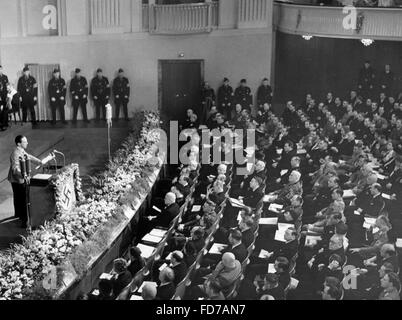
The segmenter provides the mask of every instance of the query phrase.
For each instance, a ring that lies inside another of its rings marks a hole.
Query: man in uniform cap
[[[23,72],[24,73],[19,79],[17,89],[20,94],[22,100],[21,102],[23,114],[23,121],[26,122],[27,120],[27,115],[28,109],[30,112],[32,125],[36,125],[36,117],[35,108],[34,108],[37,103],[38,86],[35,78],[30,75],[30,71],[28,67],[24,67]]]
[[[116,120],[118,120],[120,115],[120,108],[123,107],[123,111],[125,116],[125,120],[128,121],[129,119],[128,114],[128,110],[127,106],[129,101],[130,91],[130,86],[129,81],[125,76],[124,78],[124,73],[123,69],[120,68],[118,71],[118,76],[114,79],[113,84],[113,91],[114,99],[116,107]]]
[[[218,102],[218,111],[223,114],[227,120],[231,120],[232,107],[232,103],[234,92],[233,94],[233,89],[229,84],[229,79],[224,77],[223,84],[218,90],[217,98]]]
[[[5,129],[8,125],[8,120],[7,99],[8,90],[7,92],[8,77],[7,76],[3,74],[3,69],[1,65],[0,66],[0,130],[5,130]]]
[[[97,70],[97,76],[91,80],[91,93],[94,103],[96,110],[96,121],[100,120],[101,109],[102,110],[103,120],[106,120],[106,110],[105,106],[108,104],[110,95],[110,86],[107,77],[103,76],[102,68]]]
[[[257,94],[257,103],[259,110],[263,110],[263,107],[265,103],[271,104],[272,100],[272,89],[270,85],[269,84],[268,78],[264,78],[262,84],[258,89]]]
[[[66,101],[65,96],[66,98],[66,83],[64,79],[60,77],[60,70],[55,69],[53,73],[53,78],[49,82],[48,87],[48,91],[50,100],[50,104],[52,113],[52,124],[56,124],[56,112],[58,108],[61,120],[64,124],[68,124],[65,120],[65,112],[64,108]]]
[[[247,85],[247,81],[246,79],[242,79],[238,88],[236,88],[234,96],[235,104],[239,104],[243,107],[242,108],[247,110],[251,113],[252,102],[253,104],[253,98],[251,94],[251,90]]]
[[[88,100],[88,85],[87,81],[85,77],[81,76],[81,71],[78,67],[75,70],[75,77],[71,80],[70,87],[70,91],[72,96],[73,116],[73,123],[76,123],[77,119],[78,109],[81,107],[83,118],[85,122],[89,123],[87,115],[87,108],[86,108]]]

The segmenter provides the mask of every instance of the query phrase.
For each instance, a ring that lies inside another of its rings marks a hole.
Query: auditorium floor
[[[14,125],[5,132],[0,133],[0,250],[8,247],[9,243],[17,241],[22,230],[15,221],[10,220],[13,216],[12,192],[11,186],[7,180],[7,176],[9,168],[9,158],[11,153],[14,148],[14,137],[20,134],[26,135],[29,141],[28,152],[38,157],[42,158],[55,149],[66,154],[66,163],[78,163],[80,166],[80,173],[83,179],[83,185],[84,189],[89,176],[103,169],[108,160],[107,141],[107,128],[104,122],[96,123],[93,121],[89,124],[79,121],[76,125],[70,124],[66,125],[58,124],[53,126],[49,123],[40,123],[36,129],[32,129],[31,124],[19,125]],[[111,150],[112,154],[117,150],[130,131],[130,123],[124,121],[114,122],[111,132]],[[61,164],[62,159],[58,158]]]

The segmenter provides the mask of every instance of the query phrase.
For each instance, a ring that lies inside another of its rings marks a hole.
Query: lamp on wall
[[[302,35],[302,38],[308,41],[309,39],[310,41],[313,37],[314,36],[308,35]]]
[[[375,41],[372,39],[362,39],[360,40],[363,45],[367,47],[368,46],[369,46]]]

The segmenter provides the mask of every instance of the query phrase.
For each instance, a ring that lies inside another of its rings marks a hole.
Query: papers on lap
[[[158,244],[162,241],[162,237],[155,236],[150,234],[145,235],[142,239],[142,241],[149,242],[151,243]]]
[[[151,233],[149,234],[154,236],[163,238],[166,235],[167,231],[162,229],[154,229],[150,232]]]
[[[132,295],[130,299],[131,300],[136,301],[140,301],[144,299],[140,296],[136,295]]]
[[[263,202],[267,203],[272,202],[276,200],[276,196],[275,195],[267,194],[269,195],[265,195],[263,199]]]
[[[221,252],[228,246],[224,244],[214,243],[210,250],[209,251],[210,254],[221,254]]]
[[[260,218],[259,223],[261,225],[277,225],[278,223],[278,218]]]
[[[288,170],[286,169],[282,170],[281,169],[280,175],[283,176],[288,173]]]
[[[151,246],[145,245],[140,243],[140,244],[137,245],[137,249],[138,247],[141,251],[141,256],[144,258],[148,258],[152,255],[156,248],[155,248]]]
[[[396,247],[398,248],[402,248],[402,238],[398,238],[396,242]]]
[[[234,198],[229,198],[230,203],[231,201],[232,206],[242,208],[246,206],[241,202],[241,201]]]
[[[268,269],[267,273],[276,273],[276,268],[275,270],[274,264],[269,264],[268,267]]]
[[[108,273],[103,273],[103,275],[102,273],[100,277],[101,281],[103,279],[107,280],[111,280],[113,277],[114,276]]]
[[[317,242],[322,240],[321,236],[319,236],[307,235],[306,238],[305,245],[308,246],[313,246],[317,244]]]
[[[375,225],[376,219],[374,218],[365,217],[364,220],[365,220],[363,226],[363,228],[368,229],[374,225]]]
[[[354,190],[348,189],[343,191],[345,192],[344,193],[343,198],[350,198],[355,197],[355,195],[353,191]]]
[[[273,239],[277,240],[275,241],[286,242],[285,237],[284,239],[285,231],[286,230],[277,230],[275,234],[275,238]]]
[[[278,204],[274,203],[270,204],[270,205],[268,209],[269,210],[273,212],[278,213],[283,209],[283,205]]]
[[[201,210],[201,205],[194,205],[192,208],[192,212],[200,212]]]
[[[263,249],[261,249],[261,251],[259,255],[259,258],[263,259],[267,258],[270,254],[269,252]]]

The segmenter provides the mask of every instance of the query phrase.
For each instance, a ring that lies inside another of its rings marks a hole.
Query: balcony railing
[[[272,0],[238,0],[238,28],[259,28],[268,27],[270,22],[271,22],[270,15],[272,16]]]
[[[149,30],[151,33],[162,34],[177,34],[200,33],[211,32],[213,27],[217,26],[218,22],[218,3],[214,2],[209,3],[200,3],[176,5],[149,5]],[[144,21],[142,25],[146,28]]]
[[[121,25],[121,17],[120,0],[91,0],[90,4],[91,6],[91,34],[106,33],[122,33],[123,29]]]
[[[348,13],[343,13],[343,7],[308,6],[283,4],[275,3],[275,23],[278,30],[287,33],[305,35],[332,37],[355,38],[355,39],[364,38],[391,40],[400,40],[402,36],[402,10],[389,9],[385,8],[356,8],[356,19],[352,20],[347,18]]]

